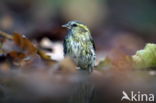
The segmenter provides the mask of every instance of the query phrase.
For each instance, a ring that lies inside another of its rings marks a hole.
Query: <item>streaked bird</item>
[[[95,65],[96,60],[95,47],[94,41],[88,28],[86,25],[78,21],[70,21],[66,24],[62,26],[68,28],[68,32],[66,36],[65,35],[64,44],[64,52],[65,56],[67,56],[71,57],[78,67],[80,67],[81,70],[83,70],[87,71],[92,72],[93,69]]]

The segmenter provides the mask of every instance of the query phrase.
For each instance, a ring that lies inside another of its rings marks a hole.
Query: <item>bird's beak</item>
[[[68,24],[64,24],[63,26],[62,24],[62,27],[69,28],[69,25]]]
[[[63,27],[67,27],[69,25],[65,24],[63,25],[61,26]]]

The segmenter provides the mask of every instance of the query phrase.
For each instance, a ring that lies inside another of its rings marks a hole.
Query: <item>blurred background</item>
[[[70,20],[78,20],[88,25],[91,31],[95,41],[98,54],[101,55],[97,57],[100,57],[105,54],[100,54],[100,50],[101,51],[105,50],[106,53],[110,49],[115,48],[119,48],[125,51],[130,54],[134,54],[136,50],[143,48],[146,42],[155,42],[156,40],[155,36],[156,30],[156,1],[154,0],[144,0],[140,1],[132,0],[91,0],[0,0],[0,29],[4,31],[9,33],[16,32],[23,34],[32,39],[39,40],[46,37],[54,41],[62,41],[67,31],[60,26]]]
[[[53,54],[48,55],[52,55],[53,59],[59,60],[63,59],[63,52],[62,42],[66,34],[66,30],[60,26],[71,20],[78,20],[88,25],[94,38],[97,51],[97,61],[104,58],[107,54],[107,57],[110,53],[112,57],[120,56],[125,54],[131,55],[135,54],[137,50],[142,49],[146,43],[156,43],[156,0],[0,0],[0,30],[9,33],[17,32],[25,35],[33,41],[39,42],[41,47],[51,52],[53,51]],[[139,90],[144,92],[142,93],[152,93],[156,90],[155,77],[149,77],[148,72],[140,72],[134,73],[126,72],[122,73],[112,72],[97,73],[93,74],[94,79],[92,79],[96,85],[96,90],[97,94],[94,99],[92,103],[102,103],[106,102],[113,103],[120,103],[121,96],[123,90],[133,90],[137,92]],[[36,75],[33,73],[26,76],[25,78],[29,80],[25,82],[31,86],[25,86],[29,88],[28,94],[25,94],[25,88],[24,90],[23,97],[19,98],[21,94],[21,90],[15,95],[9,94],[11,95],[6,103],[14,100],[14,103],[24,100],[22,103],[30,102],[34,103],[32,97],[30,101],[26,98],[30,96],[37,95],[35,99],[39,98],[43,99],[42,103],[50,103],[50,101],[56,103],[65,103],[64,99],[71,88],[65,88],[66,84],[63,89],[60,89],[62,85],[57,85],[56,80],[60,80],[60,76],[52,75],[53,80],[49,80],[49,75],[45,74],[40,75],[40,73]],[[17,72],[18,76],[14,79],[22,78]],[[155,75],[155,72],[151,72],[150,71],[151,75]],[[0,96],[3,97],[3,93],[0,92]],[[36,78],[30,83],[32,78]],[[34,94],[30,95],[33,91]]]

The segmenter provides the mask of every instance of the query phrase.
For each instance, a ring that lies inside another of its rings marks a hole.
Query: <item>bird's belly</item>
[[[68,47],[68,51],[67,55],[71,57],[72,57],[72,58],[76,64],[80,67],[86,68],[90,65],[92,67],[94,66],[95,60],[95,53],[93,49],[94,48],[89,48],[89,46],[84,46],[85,43],[82,43],[73,41],[71,42],[70,43]]]

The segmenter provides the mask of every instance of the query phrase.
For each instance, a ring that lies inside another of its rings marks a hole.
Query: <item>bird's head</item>
[[[82,33],[85,32],[89,32],[89,31],[88,27],[84,24],[78,21],[69,21],[69,22],[61,26],[64,27],[68,28],[68,29],[73,31],[74,32]]]

